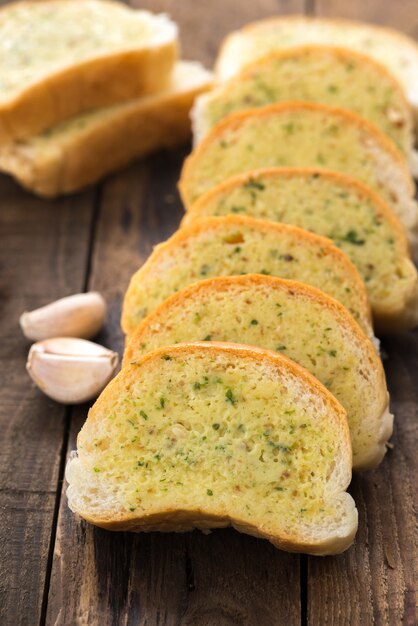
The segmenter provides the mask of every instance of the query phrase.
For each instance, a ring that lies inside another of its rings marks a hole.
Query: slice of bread
[[[351,477],[351,446],[345,411],[330,393],[308,372],[288,359],[268,351],[231,344],[183,344],[155,351],[123,370],[108,386],[92,408],[77,440],[78,455],[70,460],[66,469],[68,503],[71,509],[93,524],[112,530],[148,531],[182,531],[232,526],[242,532],[267,539],[281,549],[322,555],[342,552],[351,544],[357,528],[357,511],[350,495],[345,492]]]
[[[377,332],[392,333],[415,327],[418,323],[418,273],[410,258],[404,229],[391,210],[376,193],[354,179],[341,174],[324,170],[288,168],[272,168],[252,172],[231,178],[200,197],[185,215],[181,225],[185,225],[204,216],[221,216],[230,214],[249,215],[256,218],[292,224],[329,238],[348,255],[361,274],[366,286]]]
[[[281,166],[290,167],[322,167],[351,175],[378,192],[394,209],[405,228],[412,245],[418,245],[418,209],[413,197],[415,188],[404,158],[391,141],[374,126],[352,112],[313,103],[288,102],[232,114],[216,125],[185,161],[179,186],[184,204],[188,207],[206,192],[234,175],[263,167]]]
[[[0,108],[0,143],[28,137],[79,113],[96,107],[105,106],[143,94],[155,92],[166,86],[178,53],[177,26],[164,15],[154,15],[146,11],[135,11],[120,3],[102,0],[85,0],[76,2],[72,0],[42,0],[10,3],[0,10],[0,67],[1,85]]]
[[[418,45],[413,39],[398,31],[377,25],[341,19],[332,19],[295,15],[282,17],[273,17],[249,24],[240,30],[232,33],[225,40],[220,50],[216,65],[217,74],[221,80],[228,79],[240,71],[243,66],[273,50],[308,44],[338,45],[365,53],[384,65],[400,81],[411,104],[418,115]]]
[[[187,140],[190,134],[189,112],[195,97],[211,86],[212,75],[196,62],[179,62],[175,67],[169,87],[160,93],[79,115],[41,134],[27,140],[7,145],[0,149],[0,169],[13,175],[22,185],[40,195],[50,197],[73,192],[96,182],[105,175],[122,167],[137,157],[143,156],[157,149],[177,145]]]
[[[344,253],[334,246],[330,240],[293,226],[237,216],[203,218],[194,223],[181,229],[165,242],[157,246],[146,262],[132,277],[124,300],[122,315],[122,328],[126,334],[131,334],[143,318],[152,311],[169,296],[181,289],[204,278],[255,273],[297,280],[310,284],[324,291],[344,304],[369,336],[373,337],[370,322],[370,311],[364,284],[357,270]]]
[[[377,466],[385,455],[387,439],[392,435],[393,418],[388,409],[388,395],[383,367],[374,347],[348,312],[340,303],[314,288],[297,282],[259,275],[222,277],[201,281],[182,290],[166,300],[139,325],[130,339],[125,351],[123,367],[138,360],[146,353],[157,348],[182,342],[205,341],[233,342],[256,346],[280,352],[303,366],[325,385],[346,410],[350,429],[353,451],[353,468],[358,469],[369,469]]]
[[[368,56],[343,48],[316,45],[299,47],[271,52],[247,66],[236,77],[197,100],[193,109],[194,133],[195,143],[200,142],[204,135],[218,122],[232,112],[249,109],[273,103],[294,100],[316,102],[351,110],[373,123],[395,143],[413,165],[416,158],[413,148],[413,113],[400,85],[387,69]]]

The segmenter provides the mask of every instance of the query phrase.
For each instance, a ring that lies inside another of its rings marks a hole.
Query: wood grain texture
[[[200,61],[208,67],[212,67],[221,41],[228,33],[244,25],[249,22],[276,14],[297,13],[303,13],[305,9],[305,0],[260,0],[244,1],[222,0],[199,0],[194,2],[190,0],[130,0],[129,4],[157,12],[167,12],[178,24],[180,29],[182,56],[187,59],[195,59]]]
[[[273,626],[286,620],[296,624],[300,622],[299,556],[279,552],[266,542],[244,536],[232,530],[218,531],[209,536],[196,532],[183,535],[112,533],[94,528],[75,518],[68,509],[64,494],[61,502],[48,605],[47,624],[88,624],[93,626],[130,624],[223,626],[260,623]],[[175,187],[182,161],[186,153],[186,149],[155,155],[109,180],[103,189],[94,244],[89,287],[100,290],[105,296],[110,306],[110,321],[102,338],[106,345],[120,349],[122,345],[119,323],[121,299],[129,277],[145,259],[154,244],[169,236],[178,225],[183,211]],[[68,451],[76,447],[76,436],[85,418],[85,414],[81,409],[73,421]]]
[[[385,1],[379,0],[369,0],[350,2],[343,0],[314,0],[313,5],[313,12],[317,15],[332,17],[340,17],[371,22],[396,28],[418,39],[418,13],[416,0]]]
[[[119,325],[121,300],[132,272],[145,260],[154,245],[169,236],[178,225],[182,211],[175,187],[181,165],[189,148],[154,155],[107,179],[100,188],[57,202],[42,201],[28,195],[6,178],[0,178],[0,231],[2,235],[0,289],[0,322],[3,340],[0,346],[0,529],[0,625],[28,624],[108,626],[216,626],[373,625],[417,625],[417,536],[413,506],[417,499],[417,458],[418,392],[416,382],[418,367],[418,332],[385,342],[388,358],[385,363],[396,417],[394,447],[378,470],[354,477],[350,490],[359,508],[360,524],[355,546],[341,556],[324,558],[302,557],[278,551],[264,541],[242,535],[232,530],[220,530],[206,536],[198,532],[183,534],[153,534],[111,533],[90,526],[70,513],[60,479],[64,460],[76,445],[76,436],[86,417],[87,405],[68,410],[43,397],[30,383],[24,368],[28,346],[16,326],[20,312],[86,287],[101,290],[109,304],[109,321],[97,340],[122,352],[123,340]],[[276,13],[317,12],[387,23],[417,36],[416,0],[404,0],[394,3],[366,0],[347,3],[342,0],[257,0],[253,2],[170,0],[133,0],[130,4],[168,13],[180,24],[185,57],[198,59],[211,66],[223,35],[244,23]]]
[[[30,344],[22,335],[17,322],[21,313],[83,288],[91,217],[92,195],[87,193],[76,200],[68,199],[54,203],[38,200],[20,190],[11,180],[0,177],[0,230],[2,237],[0,252],[0,324],[2,331],[2,340],[0,344],[0,437],[1,443],[0,466],[0,623],[6,625],[37,623],[40,617],[46,576],[49,547],[53,531],[55,501],[66,426],[66,409],[43,396],[30,381],[25,369],[26,356]]]
[[[418,623],[417,605],[418,555],[418,539],[414,506],[417,501],[417,465],[416,444],[418,440],[418,391],[416,387],[416,375],[418,364],[418,335],[410,333],[408,337],[399,338],[386,342],[388,356],[385,363],[392,401],[391,405],[396,417],[393,445],[379,469],[374,471],[355,476],[351,486],[351,491],[359,510],[359,530],[354,547],[346,553],[336,558],[318,559],[309,556],[308,595],[308,622],[317,623],[413,625]]]
[[[392,439],[394,449],[390,450],[378,470],[354,476],[350,490],[359,510],[359,529],[355,544],[348,552],[334,559],[322,559],[308,558],[307,615],[308,623],[360,625],[386,624],[411,626],[418,623],[418,598],[417,591],[418,569],[418,535],[416,526],[417,476],[418,394],[416,386],[416,376],[418,361],[418,334],[416,330],[407,336],[386,342],[387,358],[384,362],[391,399],[391,408],[395,415],[394,435]],[[418,16],[416,0],[403,0],[399,2],[382,2],[378,0],[366,0],[362,2],[345,2],[341,0],[315,0],[313,11],[316,15],[344,17],[388,25],[418,38]]]

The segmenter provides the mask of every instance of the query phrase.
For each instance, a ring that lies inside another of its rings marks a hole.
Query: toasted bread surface
[[[304,369],[285,358],[268,351],[229,344],[184,344],[155,351],[143,357],[139,363],[125,368],[104,391],[92,409],[77,441],[78,456],[69,462],[66,474],[69,485],[67,492],[70,507],[91,523],[114,530],[187,530],[198,527],[203,529],[232,525],[240,531],[266,538],[279,548],[320,554],[339,553],[351,544],[357,525],[357,512],[352,499],[345,491],[351,476],[351,449],[345,411],[328,391]]]
[[[337,45],[367,54],[385,66],[400,81],[408,98],[414,108],[418,113],[418,46],[415,40],[396,30],[378,25],[351,20],[320,17],[311,17],[304,15],[290,15],[286,16],[276,16],[251,23],[240,30],[230,33],[221,47],[216,64],[216,71],[219,78],[225,80],[236,74],[243,67],[257,58],[273,50],[308,44]]]
[[[2,88],[0,100],[0,140],[4,143],[29,137],[81,112],[160,90],[165,87],[178,54],[177,26],[164,15],[155,15],[146,11],[135,11],[120,3],[107,0],[42,0],[12,3],[0,9],[0,73]]]
[[[411,245],[418,246],[418,208],[413,196],[415,188],[404,158],[392,142],[373,125],[352,112],[315,103],[297,102],[286,102],[262,107],[232,114],[216,125],[185,161],[180,179],[179,188],[184,203],[187,208],[206,192],[234,175],[265,167],[318,167],[332,170],[350,175],[372,188],[390,204],[406,229]]]
[[[186,225],[204,216],[221,216],[230,214],[249,215],[255,218],[293,224],[329,238],[348,255],[359,271],[365,283],[372,309],[376,330],[380,333],[401,332],[418,324],[418,298],[417,271],[410,258],[407,240],[404,229],[389,206],[374,192],[353,178],[334,172],[308,168],[272,168],[235,176],[222,183],[201,197],[185,214],[182,224]]]
[[[88,112],[77,116],[27,140],[10,144],[0,149],[0,169],[11,174],[24,186],[42,196],[52,197],[73,192],[96,182],[102,177],[124,166],[134,159],[145,155],[157,149],[178,145],[187,140],[190,134],[189,112],[195,97],[211,86],[212,75],[196,62],[179,62],[174,69],[170,84],[166,89],[156,94]]]
[[[235,77],[206,95],[199,98],[193,109],[194,125],[194,135],[196,143],[218,122],[232,112],[289,100],[310,101],[348,109],[369,120],[394,141],[398,148],[409,157],[413,158],[413,113],[401,86],[385,67],[367,55],[343,48],[318,45],[310,45],[271,52],[247,66]]]
[[[386,451],[386,443],[392,432],[393,418],[388,409],[388,395],[383,368],[375,348],[343,306],[319,290],[297,282],[259,275],[222,277],[201,281],[184,289],[167,299],[140,324],[128,341],[123,360],[124,366],[136,361],[148,352],[163,346],[192,341],[224,341],[257,346],[283,354],[305,367],[331,391],[347,412],[353,448],[353,467],[357,469],[369,469],[378,465]]]
[[[374,337],[371,328],[369,303],[363,282],[355,267],[344,253],[334,246],[330,240],[292,226],[247,217],[227,216],[204,218],[176,232],[170,239],[156,247],[147,261],[132,277],[124,300],[122,314],[122,328],[126,334],[131,334],[140,321],[166,298],[186,286],[204,278],[252,273],[264,274],[299,280],[320,288],[344,304],[369,336]]]

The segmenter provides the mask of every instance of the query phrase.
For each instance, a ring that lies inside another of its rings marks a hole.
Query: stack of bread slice
[[[354,178],[331,171],[308,168],[271,168],[254,171],[233,177],[211,190],[194,203],[183,219],[182,226],[195,223],[203,217],[232,215],[249,216],[259,219],[295,225],[331,239],[350,259],[362,276],[371,306],[377,332],[390,332],[412,328],[418,324],[418,291],[417,271],[410,257],[406,233],[391,209],[378,194]]]
[[[166,16],[132,9],[120,3],[107,0],[83,0],[77,3],[70,0],[41,0],[36,2],[30,1],[8,5],[0,10],[0,70],[2,89],[0,100],[0,170],[11,174],[24,186],[40,195],[55,196],[76,191],[135,159],[156,149],[178,144],[187,140],[190,134],[189,112],[195,97],[212,85],[212,75],[198,63],[178,61],[179,47],[177,25]]]
[[[205,193],[232,176],[263,167],[320,167],[351,175],[373,189],[391,206],[406,229],[411,245],[417,247],[418,233],[418,208],[414,198],[415,187],[404,156],[389,139],[368,121],[344,109],[297,101],[270,105],[232,114],[217,124],[187,159],[180,179],[180,190],[185,206],[189,207]]]
[[[216,73],[219,80],[224,81],[230,79],[246,66],[258,58],[272,51],[284,50],[302,45],[320,45],[339,46],[365,54],[386,67],[389,71],[401,84],[409,102],[418,118],[418,46],[415,40],[396,30],[385,27],[343,19],[331,19],[294,15],[289,16],[276,16],[249,24],[243,28],[230,34],[223,42],[216,63]]]
[[[275,102],[294,100],[310,101],[348,109],[372,122],[395,143],[398,148],[413,162],[413,114],[400,84],[385,67],[368,56],[345,48],[315,45],[272,51],[244,68],[236,77],[208,94],[198,98],[193,111],[195,142],[199,142],[214,125],[232,112],[254,108]]]
[[[217,63],[218,73],[228,80],[197,100],[193,113],[195,148],[184,164],[179,186],[186,212],[180,229],[167,241],[157,246],[145,264],[132,276],[123,304],[122,327],[127,336],[122,371],[97,400],[79,437],[79,451],[67,468],[69,506],[88,520],[105,528],[141,530],[172,530],[207,529],[231,525],[241,531],[267,538],[280,548],[319,554],[338,553],[351,545],[357,525],[357,513],[346,491],[351,469],[364,470],[377,467],[384,457],[393,426],[385,377],[374,332],[402,332],[418,324],[418,276],[409,251],[418,241],[418,213],[410,170],[414,162],[411,99],[392,75],[398,61],[383,48],[403,44],[404,56],[416,68],[418,59],[414,45],[407,39],[371,26],[352,24],[338,42],[339,22],[332,32],[329,21],[278,18],[245,29],[227,38]],[[367,32],[374,54],[365,57],[362,34]],[[327,46],[315,45],[325,32]],[[291,34],[283,37],[282,21]]]

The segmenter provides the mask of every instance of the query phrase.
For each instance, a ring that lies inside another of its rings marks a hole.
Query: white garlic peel
[[[35,343],[30,349],[26,366],[29,374],[38,387],[49,397],[59,402],[67,404],[76,404],[88,401],[97,397],[112,377],[117,367],[119,358],[117,353],[95,343],[82,339],[63,337],[58,337]]]
[[[105,301],[99,293],[95,292],[77,294],[63,298],[30,312],[24,312],[20,318],[20,325],[24,334],[27,338],[35,341],[62,336],[88,339],[94,337],[103,326],[106,316],[107,309]]]

